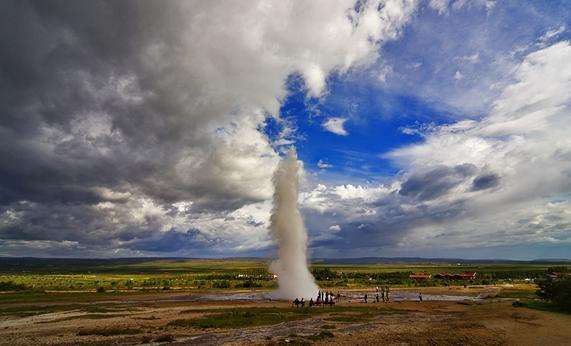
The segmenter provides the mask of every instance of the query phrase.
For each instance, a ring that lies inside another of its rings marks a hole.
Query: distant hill
[[[361,257],[359,258],[318,258],[312,259],[312,263],[335,264],[381,264],[404,263],[416,264],[421,263],[483,263],[481,264],[490,263],[490,264],[497,263],[529,263],[559,263],[566,264],[571,263],[571,259],[537,259],[524,261],[522,260],[498,259],[471,259],[449,258],[433,258],[411,257]]]
[[[83,267],[117,265],[131,265],[160,260],[175,261],[200,260],[205,261],[251,261],[262,262],[270,260],[269,258],[253,257],[200,258],[160,257],[118,258],[46,258],[24,257],[0,257],[0,269],[4,268],[17,266],[21,269],[28,269],[56,267],[62,269],[66,267]],[[310,261],[315,264],[383,264],[406,263],[412,264],[427,263],[425,264],[433,263],[437,264],[442,263],[482,264],[505,263],[538,264],[542,263],[555,264],[571,264],[571,259],[538,259],[525,261],[505,259],[476,259],[442,258],[402,257],[360,257],[358,258],[314,258]]]

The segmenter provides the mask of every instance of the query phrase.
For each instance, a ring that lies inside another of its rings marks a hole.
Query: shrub
[[[212,287],[215,288],[230,288],[230,284],[228,280],[215,280],[214,282],[213,280]]]
[[[239,282],[234,286],[237,288],[250,288],[263,287],[263,283],[257,280],[247,280]]]
[[[316,341],[334,337],[334,334],[331,332],[327,330],[324,330],[317,334],[309,336],[308,339]]]
[[[11,281],[0,281],[0,291],[16,291],[25,290],[27,289],[26,285],[22,284],[15,283]]]
[[[153,340],[156,342],[172,342],[176,339],[171,335],[169,334],[165,334],[160,336]]]
[[[133,289],[134,284],[132,280],[127,280],[125,283],[125,287],[128,289]]]
[[[321,328],[324,329],[336,329],[336,326],[335,325],[325,324],[326,325],[322,325]]]
[[[311,271],[315,279],[319,281],[326,280],[331,280],[337,277],[337,273],[328,268],[313,268]]]
[[[571,276],[566,278],[553,280],[549,279],[542,280],[537,282],[538,283],[539,289],[537,293],[542,299],[550,301],[556,305],[559,309],[566,311],[571,312]]]

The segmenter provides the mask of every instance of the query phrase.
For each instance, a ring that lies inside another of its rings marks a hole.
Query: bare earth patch
[[[168,300],[168,292],[158,299],[125,297],[123,301],[105,302],[68,302],[53,306],[43,301],[40,310],[37,303],[14,305],[0,305],[0,345],[121,345],[144,344],[213,345],[225,344],[234,345],[249,344],[262,345],[281,344],[358,345],[566,345],[571,339],[571,316],[512,306],[513,299],[497,298],[475,301],[409,301],[365,304],[357,301],[343,301],[334,308],[295,309],[288,302],[266,301],[216,301]],[[498,292],[495,288],[473,289],[473,295]],[[463,295],[471,289],[454,289],[455,294]],[[422,292],[428,294],[442,293],[432,288]],[[30,316],[25,311],[38,313]],[[442,291],[451,291],[444,288],[438,288]]]

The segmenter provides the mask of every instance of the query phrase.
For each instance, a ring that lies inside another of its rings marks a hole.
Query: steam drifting
[[[292,149],[284,159],[279,164],[274,174],[273,180],[275,188],[274,197],[274,206],[270,221],[271,232],[279,247],[278,254],[278,259],[271,264],[270,269],[274,274],[278,275],[279,288],[275,293],[275,297],[287,299],[302,298],[308,299],[317,295],[318,288],[307,266],[307,234],[298,206],[298,175],[299,165],[296,152]]]

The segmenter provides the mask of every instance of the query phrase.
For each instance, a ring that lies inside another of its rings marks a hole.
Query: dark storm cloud
[[[74,241],[86,244],[95,245],[107,244],[114,239],[125,241],[138,237],[145,237],[153,235],[160,230],[161,222],[159,218],[147,217],[144,223],[137,226],[129,226],[133,222],[124,216],[119,216],[124,225],[110,229],[109,225],[112,215],[92,207],[81,205],[65,205],[54,203],[49,204],[26,202],[20,202],[0,209],[0,213],[9,210],[13,213],[16,220],[0,225],[0,238],[15,240],[33,240]]]
[[[464,199],[440,205],[429,205],[420,203],[411,208],[404,208],[398,194],[391,194],[382,200],[369,203],[362,201],[353,200],[337,201],[337,209],[341,215],[324,215],[309,209],[304,210],[309,230],[319,230],[326,219],[334,219],[341,227],[341,231],[335,233],[329,238],[316,240],[310,244],[312,248],[325,247],[332,249],[375,248],[396,245],[413,230],[419,227],[445,224],[463,217],[468,212]],[[347,222],[341,211],[345,209],[342,204],[346,204],[345,210],[351,210],[356,203],[365,207],[374,208],[376,212],[372,215],[359,214],[352,211],[350,217],[359,220]]]
[[[444,199],[436,203],[419,199],[415,195],[411,196],[401,194],[400,189],[396,188],[383,193],[352,197],[343,196],[333,192],[335,190],[322,190],[316,200],[326,199],[328,202],[326,211],[313,205],[307,200],[302,211],[310,234],[315,240],[309,245],[313,248],[347,250],[359,248],[368,249],[396,246],[405,238],[415,230],[423,227],[444,225],[461,219],[470,213],[467,200],[463,197],[451,201]],[[430,185],[434,189],[434,185],[429,178],[438,179],[454,180],[454,186],[476,173],[476,167],[472,165],[460,165],[452,167],[438,167],[422,175],[424,183]],[[333,231],[327,227],[334,224],[339,226],[340,231]],[[422,180],[415,176],[414,180]]]
[[[463,182],[466,178],[475,174],[477,170],[476,166],[469,164],[465,164],[452,167],[442,166],[431,170],[425,173],[418,173],[411,176],[403,183],[399,192],[401,195],[414,198],[423,201],[434,199],[445,194],[451,189]]]
[[[193,211],[227,212],[262,198],[245,183],[229,180],[234,167],[227,157],[240,158],[236,146],[219,146],[220,139],[206,134],[205,128],[214,127],[230,110],[235,111],[235,100],[216,90],[207,92],[199,64],[188,65],[193,56],[184,50],[189,13],[182,2],[128,1],[18,1],[0,1],[0,217],[0,238],[16,241],[71,241],[95,247],[141,239],[134,248],[149,249],[154,245],[161,252],[167,241],[176,241],[177,234],[169,232],[163,237],[159,234],[165,222],[164,217],[173,217],[171,203],[191,200]],[[152,203],[152,208],[166,210],[167,214],[136,215],[144,203]],[[238,176],[250,177],[239,170]],[[99,205],[111,201],[113,206]],[[145,243],[146,236],[154,242]]]
[[[4,204],[21,200],[67,203],[95,203],[100,200],[90,189],[99,186],[118,188],[126,183],[133,185],[146,195],[165,202],[191,198],[209,208],[234,208],[256,199],[227,188],[219,176],[213,175],[184,180],[172,170],[190,148],[203,148],[210,145],[199,130],[218,109],[214,106],[192,109],[189,94],[200,95],[199,86],[178,67],[184,65],[179,51],[182,28],[185,21],[175,5],[150,1],[62,1],[6,1],[1,4],[0,13],[11,13],[0,22],[0,81],[0,153],[0,202]],[[161,56],[161,66],[148,63],[150,51]],[[102,133],[93,135],[93,126],[106,126]]]
[[[170,230],[147,238],[134,240],[125,245],[126,248],[137,250],[153,252],[175,252],[184,249],[190,249],[198,247],[204,247],[205,243],[199,240],[200,234],[199,230],[189,230],[185,232],[179,232],[174,230]]]
[[[121,6],[100,2],[86,2],[60,3],[52,1],[43,2],[11,1],[2,3],[2,13],[11,13],[10,20],[2,22],[0,48],[5,53],[0,57],[2,106],[0,122],[2,133],[0,159],[4,163],[0,172],[0,183],[3,189],[2,199],[4,203],[21,200],[48,202],[97,202],[96,197],[82,198],[82,191],[97,185],[117,184],[128,175],[139,176],[140,168],[121,172],[119,143],[113,143],[111,138],[102,138],[117,155],[101,157],[85,143],[73,138],[63,141],[59,140],[71,134],[71,123],[81,113],[90,112],[99,113],[106,112],[127,118],[135,115],[136,110],[124,109],[111,99],[102,102],[98,98],[98,91],[104,87],[105,80],[129,60],[136,64],[136,59],[130,59],[126,35],[134,24],[127,18],[121,21]],[[53,134],[54,150],[48,150],[43,131],[48,128],[58,130]],[[126,139],[136,143],[136,135]],[[88,83],[93,83],[94,90],[90,90]],[[152,138],[153,131],[147,131]]]
[[[261,130],[267,116],[277,115],[287,91],[283,83],[291,73],[302,75],[313,98],[326,94],[327,78],[331,71],[347,70],[363,61],[374,61],[383,42],[397,38],[417,7],[411,2],[378,7],[371,4],[356,12],[352,3],[337,2],[324,8],[321,3],[293,3],[288,7],[278,0],[262,7],[256,2],[127,0],[123,1],[91,0],[66,1],[52,0],[8,0],[0,3],[0,180],[0,239],[7,239],[2,247],[13,249],[56,246],[67,249],[104,248],[114,255],[116,250],[152,251],[153,245],[145,239],[176,242],[190,228],[216,239],[224,239],[239,251],[268,245],[264,227],[272,193],[271,174],[280,156]],[[334,40],[323,28],[336,26]],[[282,25],[275,26],[275,18],[283,19]],[[156,245],[157,252],[169,247]],[[366,20],[349,21],[363,16]]]
[[[499,185],[500,179],[499,175],[493,173],[489,173],[487,174],[483,174],[479,176],[476,177],[473,181],[472,186],[472,190],[475,191],[483,190],[495,187]]]

